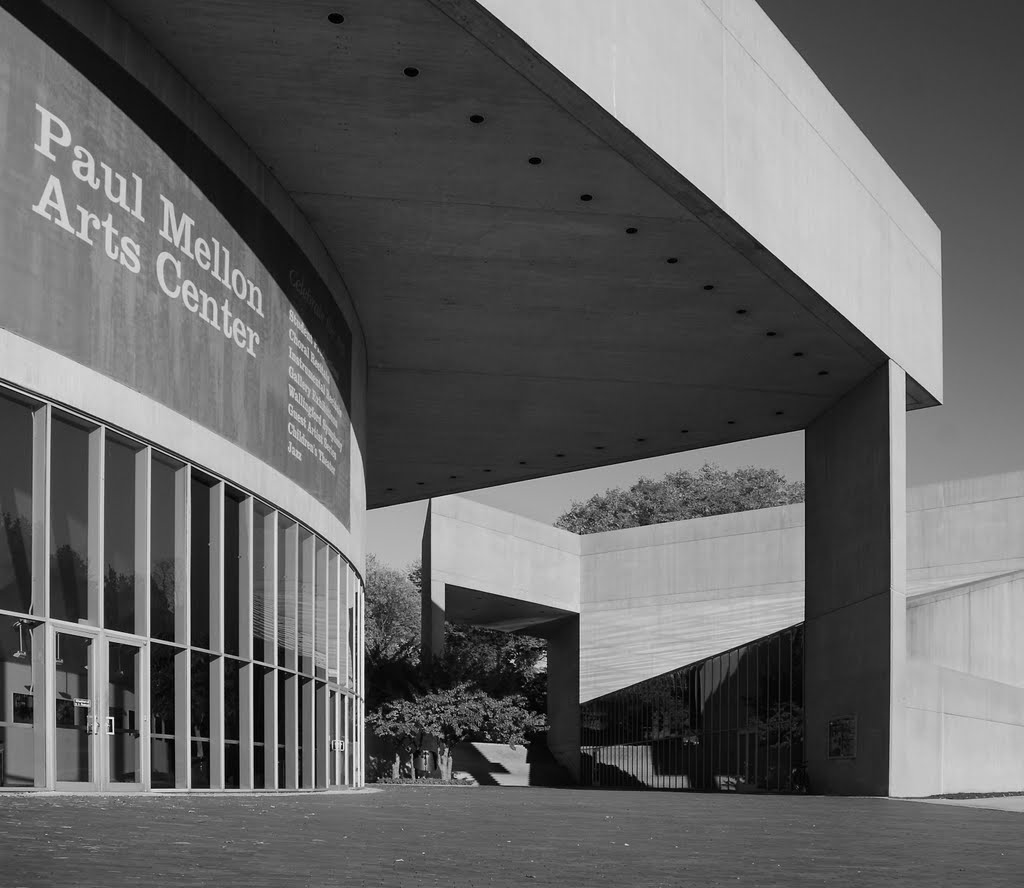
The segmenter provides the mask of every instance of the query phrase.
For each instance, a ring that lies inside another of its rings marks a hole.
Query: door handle
[[[107,724],[106,727],[106,731],[107,735],[113,736],[115,733],[115,716],[109,716],[106,720]]]

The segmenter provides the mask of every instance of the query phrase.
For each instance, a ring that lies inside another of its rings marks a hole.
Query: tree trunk
[[[438,751],[438,760],[442,780],[451,781],[453,762],[452,748],[439,746]]]

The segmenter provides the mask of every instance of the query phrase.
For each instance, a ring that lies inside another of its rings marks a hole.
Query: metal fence
[[[582,704],[581,708],[581,760],[583,785],[668,789],[795,792],[804,789],[803,623]]]

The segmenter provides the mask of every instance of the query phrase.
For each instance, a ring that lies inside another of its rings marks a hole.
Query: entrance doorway
[[[141,790],[143,773],[141,703],[143,661],[141,644],[108,637],[103,633],[77,629],[54,629],[53,649],[54,657],[53,707],[55,719],[55,782],[57,790]]]

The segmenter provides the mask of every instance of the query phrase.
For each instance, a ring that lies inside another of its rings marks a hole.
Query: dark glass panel
[[[151,723],[151,784],[153,788],[173,788],[175,783],[175,662],[176,648],[154,643],[150,647],[150,701]],[[181,656],[187,655],[182,651]]]
[[[272,636],[273,628],[270,622],[273,611],[273,603],[268,600],[268,594],[272,586],[272,580],[267,571],[267,562],[265,515],[257,505],[254,509],[253,548],[253,660],[264,661],[273,656],[268,641]]]
[[[55,689],[56,751],[56,781],[89,782],[92,778],[89,736],[90,722],[96,715],[90,679],[92,641],[88,638],[57,632],[55,643],[56,685]]]
[[[315,542],[310,534],[300,527],[299,534],[299,570],[298,605],[299,671],[305,675],[312,675],[314,639],[312,623],[315,573]]]
[[[104,623],[105,627],[127,632],[135,632],[135,470],[136,450],[108,434],[105,447],[104,492]]]
[[[318,539],[316,543],[315,563],[316,567],[316,581],[314,598],[315,604],[315,613],[314,617],[315,637],[314,666],[316,678],[323,679],[327,677],[328,623],[328,579],[329,551],[327,545]]]
[[[278,686],[277,717],[278,761],[278,788],[285,788],[286,784],[285,752],[286,748],[285,740],[286,736],[285,726],[286,722],[287,674],[278,670],[277,674]]]
[[[210,721],[211,717],[210,694],[210,664],[212,657],[208,654],[196,651],[191,651],[191,730],[190,753],[192,788],[210,788]]]
[[[110,782],[121,783],[141,783],[140,764],[140,732],[141,726],[139,718],[140,676],[139,664],[140,650],[137,646],[111,642],[109,646],[108,675],[108,701],[107,724],[108,770]]]
[[[33,666],[33,644],[37,623],[8,615],[0,615],[0,749],[4,750],[0,758],[0,787],[35,786],[37,781],[35,752],[38,738],[34,729],[36,714],[36,687],[42,684],[35,681]],[[36,630],[41,634],[43,630],[41,626]]]
[[[0,608],[28,614],[31,606],[32,512],[32,499],[33,411],[28,407],[5,397],[0,397],[0,506]]]
[[[226,788],[238,788],[240,784],[240,758],[239,753],[240,731],[240,709],[241,705],[240,690],[240,661],[229,657],[224,657],[224,733],[225,743],[224,747],[225,765],[224,776]]]
[[[89,477],[89,433],[54,415],[51,433],[51,461],[50,562],[50,617],[74,622],[94,619],[96,615],[88,615],[88,575]]]
[[[175,640],[176,582],[176,562],[178,523],[176,519],[176,488],[177,472],[184,471],[179,465],[171,464],[154,454],[151,466],[151,565],[150,569],[151,635],[155,638],[171,641]]]
[[[295,637],[294,633],[295,621],[294,603],[291,592],[290,574],[293,569],[287,556],[287,540],[289,523],[282,518],[279,522],[278,529],[277,582],[278,586],[277,617],[277,665],[294,668],[292,661],[287,656],[288,649],[294,650]]]
[[[241,494],[230,490],[225,494],[224,531],[225,550],[224,555],[224,650],[226,654],[239,655],[239,643],[240,584],[243,573],[241,569],[242,552],[240,536]]]
[[[190,589],[191,645],[205,649],[210,647],[210,609],[211,575],[210,555],[211,537],[210,514],[212,489],[204,480],[193,476],[191,484],[191,530]]]
[[[273,672],[257,665],[254,669],[253,696],[253,727],[254,749],[253,754],[254,776],[254,788],[258,789],[265,788],[265,704],[266,682],[273,679]]]

